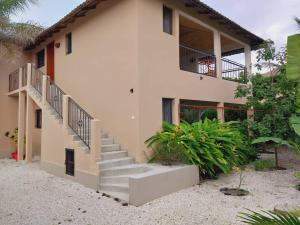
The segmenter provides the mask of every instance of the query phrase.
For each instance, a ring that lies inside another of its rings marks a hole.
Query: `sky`
[[[293,18],[297,15],[300,19],[300,0],[204,0],[202,1],[248,30],[260,36],[265,39],[272,39],[278,49],[286,45],[287,36],[299,32]],[[11,19],[19,21],[34,21],[46,27],[55,23],[78,5],[85,0],[40,0],[38,5],[31,7],[24,13],[15,16]],[[236,59],[240,61],[242,59]]]

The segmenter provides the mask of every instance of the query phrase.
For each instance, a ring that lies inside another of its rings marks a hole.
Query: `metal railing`
[[[58,114],[61,119],[63,119],[63,95],[65,95],[65,93],[49,78],[47,79],[46,94],[46,100],[49,104]]]
[[[22,87],[26,86],[27,84],[27,64],[23,66],[22,69]]]
[[[19,89],[19,69],[15,71],[10,74],[9,75],[9,92],[11,92]]]
[[[42,94],[42,90],[43,74],[44,76],[43,72],[38,69],[37,69],[33,67],[32,70],[31,81],[31,85],[41,94]]]
[[[189,47],[184,45],[180,45],[180,69],[186,71],[209,76],[216,77],[216,58],[215,56],[199,50],[195,49]]]
[[[246,67],[241,64],[235,62],[225,58],[222,58],[222,75],[223,79],[237,82],[242,83],[247,83],[247,71]]]
[[[94,119],[73,100],[74,99],[69,98],[68,105],[68,124],[69,126],[85,144],[90,150],[91,140],[91,120],[93,120]]]

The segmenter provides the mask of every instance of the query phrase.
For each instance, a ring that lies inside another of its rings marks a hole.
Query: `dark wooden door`
[[[52,80],[54,80],[55,75],[54,73],[55,69],[55,65],[54,61],[55,63],[54,52],[54,42],[53,42],[47,45],[47,75],[50,76],[51,81]]]
[[[65,163],[66,167],[66,173],[67,175],[74,176],[75,163],[74,160],[74,150],[70,149],[66,149]]]

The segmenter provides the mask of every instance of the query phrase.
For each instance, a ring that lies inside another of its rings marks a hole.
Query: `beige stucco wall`
[[[147,1],[149,0],[140,0],[138,3],[138,57],[139,90],[139,100],[140,150],[137,156],[138,161],[143,161],[145,153],[149,154],[143,142],[161,128],[162,118],[162,98],[186,99],[193,100],[199,100],[217,102],[235,103],[240,104],[245,102],[234,98],[234,92],[238,84],[233,82],[206,76],[201,81],[199,75],[192,73],[179,70],[179,37],[178,33],[179,29],[178,15],[186,13],[180,10],[174,10],[174,35],[170,35],[163,32],[162,23],[162,8],[163,2],[160,0]],[[166,1],[166,4],[172,8],[175,1]]]
[[[145,154],[149,153],[145,146],[144,141],[161,128],[162,116],[162,98],[186,99],[241,104],[245,102],[234,98],[234,93],[237,83],[205,76],[200,80],[198,74],[180,71],[179,66],[179,28],[178,19],[180,14],[188,13],[195,16],[194,21],[198,15],[187,11],[190,9],[175,6],[181,8],[174,11],[175,31],[174,35],[165,34],[162,30],[162,0],[111,0],[99,4],[96,10],[91,11],[87,16],[79,19],[62,32],[57,34],[30,52],[32,62],[36,61],[35,54],[51,42],[60,43],[60,47],[55,49],[55,81],[66,93],[70,95],[85,109],[94,117],[100,119],[103,130],[110,133],[121,146],[125,150],[139,162],[145,161]],[[64,162],[64,146],[72,144],[64,141],[56,130],[63,130],[44,117],[42,135],[42,160],[62,166]],[[68,32],[72,32],[73,42],[73,53],[66,56],[65,36]],[[88,161],[84,157],[77,163],[82,165],[81,169],[89,171]],[[167,0],[166,4],[172,7],[177,1]],[[134,94],[130,93],[130,89],[134,89]],[[42,70],[46,72],[46,66]],[[53,139],[56,142],[53,146]]]
[[[35,61],[35,54],[53,40],[57,43],[60,43],[60,48],[55,48],[55,80],[58,85],[94,117],[100,119],[103,130],[111,134],[117,142],[121,144],[123,149],[128,150],[130,155],[134,156],[137,149],[138,131],[138,109],[137,104],[138,100],[137,69],[137,25],[136,0],[130,0],[116,1],[118,0],[100,3],[97,9],[88,14],[88,16],[78,20],[61,33],[36,48],[32,53],[33,57],[32,60]],[[65,36],[70,31],[72,32],[73,44],[73,51],[71,55],[66,55]],[[136,91],[134,94],[129,93],[132,88]],[[41,69],[46,72],[46,67]]]
[[[9,74],[17,69],[21,65],[23,65],[24,61],[23,57],[20,58],[12,60],[12,59],[8,60],[0,59],[0,157],[10,157],[10,153],[16,150],[16,146],[13,144],[9,138],[5,137],[5,134],[8,130],[11,134],[18,126],[18,96],[8,96],[9,80]]]

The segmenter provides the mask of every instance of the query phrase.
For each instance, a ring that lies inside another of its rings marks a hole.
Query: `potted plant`
[[[10,139],[11,139],[11,141],[15,144],[16,148],[16,150],[12,153],[11,154],[12,159],[16,160],[17,162],[18,158],[18,153],[17,149],[18,143],[18,129],[17,127],[11,135],[9,131],[5,133],[5,136]]]

